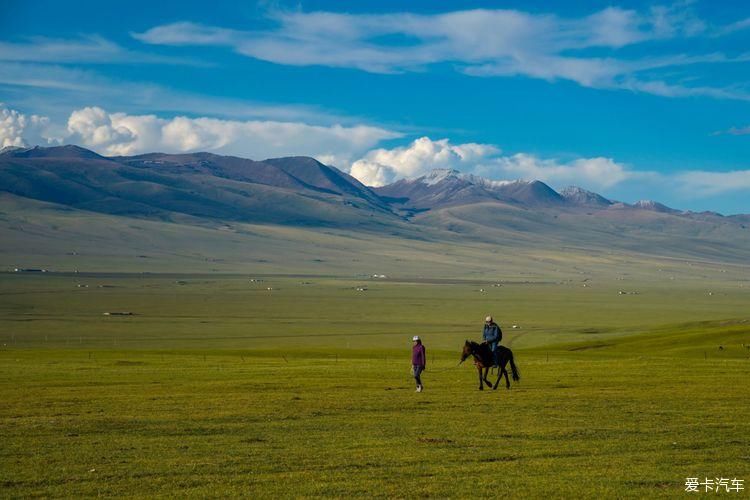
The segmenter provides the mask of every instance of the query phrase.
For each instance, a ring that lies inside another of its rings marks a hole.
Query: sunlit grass
[[[357,281],[292,278],[251,284],[246,278],[188,278],[182,286],[173,277],[99,278],[115,288],[77,288],[73,279],[49,276],[33,282],[16,276],[3,280],[0,425],[3,429],[0,466],[4,496],[248,496],[415,496],[608,497],[683,496],[686,476],[750,478],[750,409],[747,386],[750,364],[750,335],[744,291],[718,290],[711,297],[699,290],[675,289],[670,296],[644,286],[640,295],[619,296],[615,287],[596,289],[520,285],[499,287],[480,295],[470,284],[367,283],[367,292],[356,292]],[[481,319],[488,310],[500,319],[523,376],[510,390],[478,392],[475,370],[468,362],[458,367],[458,348],[465,337],[478,338]],[[429,360],[424,393],[415,395],[409,373],[409,339],[414,332],[426,338]],[[107,310],[132,310],[133,317],[102,317]]]

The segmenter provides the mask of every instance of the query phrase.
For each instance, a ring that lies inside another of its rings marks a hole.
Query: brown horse
[[[506,365],[510,363],[513,381],[520,381],[520,374],[514,362],[513,353],[509,348],[498,345],[497,351],[499,367],[497,380],[494,385],[487,379],[490,368],[494,365],[493,354],[488,344],[484,343],[480,344],[472,341],[466,340],[462,351],[461,360],[459,364],[464,362],[469,356],[473,356],[475,366],[477,367],[479,378],[479,389],[483,391],[485,383],[494,390],[497,388],[501,378],[504,374],[506,381],[506,388],[510,390],[510,383]]]

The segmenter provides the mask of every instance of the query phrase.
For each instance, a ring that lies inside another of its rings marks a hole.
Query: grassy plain
[[[592,497],[683,497],[686,477],[724,477],[750,480],[750,329],[746,275],[727,275],[716,266],[688,271],[654,271],[654,279],[528,280],[519,276],[497,280],[375,280],[367,278],[114,274],[0,274],[0,429],[0,497],[76,497],[92,495],[146,497],[221,496],[271,497],[278,496]],[[523,380],[509,391],[478,391],[474,368],[456,365],[462,340],[479,337],[482,317],[494,312],[504,327],[506,345],[514,349]],[[415,395],[408,371],[410,338],[416,332],[425,338],[429,360],[424,393]],[[103,316],[106,311],[131,311],[134,316]]]

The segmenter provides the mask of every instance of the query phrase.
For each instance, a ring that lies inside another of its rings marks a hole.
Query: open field
[[[514,281],[602,281],[614,286],[616,281],[659,284],[670,288],[691,283],[699,287],[730,280],[750,286],[750,239],[744,230],[730,224],[704,225],[677,220],[677,229],[655,221],[631,235],[624,226],[590,216],[574,225],[564,215],[538,214],[530,210],[507,212],[471,207],[456,207],[424,215],[417,222],[392,224],[374,232],[369,226],[355,229],[320,226],[292,226],[230,222],[174,214],[168,220],[115,216],[0,193],[0,270],[19,268],[43,268],[61,272],[107,272],[113,270],[136,273],[248,273],[365,276],[380,274],[418,279],[428,277],[488,279],[498,275]]]
[[[608,497],[683,496],[685,477],[726,477],[750,480],[750,320],[750,288],[718,271],[702,281],[678,280],[674,283],[592,280],[590,284],[506,278],[498,288],[490,281],[432,280],[385,280],[321,277],[232,276],[210,275],[111,275],[0,274],[0,391],[0,423],[4,436],[0,462],[2,496],[299,496],[470,496],[500,494],[512,497]],[[479,337],[482,317],[489,311],[497,315],[517,359],[523,380],[510,391],[477,391],[476,372],[470,365],[456,366],[462,340]],[[428,349],[427,392],[414,394],[408,371],[410,336],[422,334]],[[106,311],[132,311],[134,316],[102,316]]]

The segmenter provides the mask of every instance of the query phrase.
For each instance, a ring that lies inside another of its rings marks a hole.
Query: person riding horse
[[[498,354],[497,347],[502,339],[502,332],[499,326],[493,320],[492,316],[486,316],[483,332],[483,337],[484,343],[488,344],[493,354],[494,366],[497,367],[499,362],[498,359]]]

